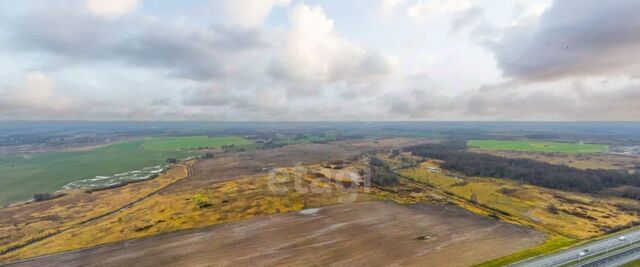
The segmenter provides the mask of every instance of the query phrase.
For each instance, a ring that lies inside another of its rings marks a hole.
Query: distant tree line
[[[568,191],[588,193],[611,193],[610,188],[625,186],[633,186],[627,190],[633,190],[633,187],[640,187],[640,174],[630,174],[626,172],[613,170],[583,170],[561,165],[556,165],[528,159],[520,159],[501,157],[480,153],[466,152],[466,142],[461,140],[438,144],[418,145],[404,149],[419,156],[442,160],[445,162],[441,167],[448,170],[457,171],[469,176],[481,176],[510,179],[543,187]],[[616,194],[631,198],[640,199],[640,195],[635,192],[629,192],[629,194],[621,194]]]

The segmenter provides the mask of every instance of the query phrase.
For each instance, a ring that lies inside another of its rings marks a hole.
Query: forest
[[[520,182],[555,189],[586,193],[603,193],[640,199],[640,194],[627,194],[626,191],[633,191],[640,186],[640,173],[630,174],[626,172],[613,170],[582,170],[562,165],[558,165],[527,159],[508,158],[485,154],[466,151],[466,143],[462,139],[438,144],[431,144],[419,145],[406,148],[405,151],[411,152],[415,155],[444,161],[441,167],[447,170],[456,171],[468,176],[482,176],[516,180]]]

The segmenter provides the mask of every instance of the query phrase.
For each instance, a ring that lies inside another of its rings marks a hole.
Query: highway
[[[627,259],[633,256],[640,256],[640,250],[630,249],[636,247],[635,245],[618,252],[613,253],[614,249],[636,242],[640,242],[640,229],[619,234],[597,241],[558,252],[553,254],[529,259],[510,265],[516,267],[547,267],[564,265],[569,263],[573,263],[583,267],[583,264],[599,264],[597,260],[601,260],[601,256],[590,260],[590,256],[607,252],[612,250],[612,253],[607,255],[603,260],[607,259],[623,262],[623,259]],[[610,265],[614,262],[605,263],[604,261],[599,263],[606,265],[584,265],[587,266],[617,266],[615,265]],[[629,249],[628,253],[621,256],[619,252],[625,252]],[[585,256],[578,255],[585,250]],[[626,238],[622,241],[618,238],[622,236]],[[584,263],[579,262],[584,260]]]
[[[584,262],[576,266],[585,267],[611,267],[620,266],[627,263],[635,260],[640,259],[640,245],[634,245],[627,248],[594,258]]]

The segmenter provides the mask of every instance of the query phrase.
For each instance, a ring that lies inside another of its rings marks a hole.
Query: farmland
[[[573,168],[585,170],[590,169],[621,170],[634,170],[637,162],[635,157],[624,155],[618,155],[606,153],[592,154],[558,153],[533,152],[523,151],[489,150],[474,148],[469,148],[468,152],[484,153],[500,157],[509,158],[531,159],[532,160],[558,165],[565,165]]]
[[[556,234],[577,239],[593,238],[604,234],[611,229],[623,228],[634,223],[638,219],[634,212],[629,212],[620,207],[627,205],[637,205],[637,201],[608,197],[596,197],[584,194],[570,193],[533,186],[520,184],[512,181],[479,177],[453,177],[442,171],[436,172],[430,171],[426,168],[438,168],[438,163],[428,162],[422,164],[420,168],[403,169],[399,172],[404,176],[417,181],[428,184],[441,191],[479,204],[502,214],[508,215],[509,219],[518,224],[530,225],[542,231]]]
[[[350,255],[343,262],[368,264],[381,250],[390,251],[396,256],[374,259],[385,264],[408,265],[437,262],[439,266],[467,266],[486,262],[485,266],[499,266],[577,243],[638,224],[637,200],[566,192],[526,184],[522,182],[460,173],[445,168],[446,161],[405,150],[418,144],[432,146],[445,145],[432,140],[402,139],[371,139],[324,142],[300,135],[296,144],[270,149],[242,149],[170,165],[158,178],[112,189],[88,193],[83,190],[72,190],[60,198],[0,209],[0,233],[0,263],[42,256],[24,263],[33,265],[39,261],[50,261],[64,265],[79,257],[88,262],[119,258],[123,264],[134,264],[137,260],[127,250],[133,248],[155,255],[163,251],[173,251],[155,259],[159,264],[181,258],[183,264],[199,264],[213,259],[233,265],[246,265],[263,260],[276,264],[300,264],[302,259],[314,258],[321,263],[332,264],[342,255]],[[125,147],[130,149],[112,154],[130,153],[138,158],[153,154],[162,162],[168,157],[186,157],[231,144],[244,148],[258,145],[239,137],[221,137],[188,136],[184,137],[148,138],[86,151],[65,152],[79,155],[97,153],[105,159],[103,150]],[[400,175],[396,181],[390,183],[374,182],[371,187],[351,187],[335,177],[345,172],[358,173],[367,169],[368,156],[378,158],[390,170]],[[592,161],[608,154],[548,153],[536,152],[543,155],[567,157],[567,161]],[[269,251],[261,251],[259,247],[278,247],[286,257],[276,257]],[[194,249],[176,251],[174,243]],[[447,261],[453,255],[460,255],[461,261]],[[621,164],[632,165],[631,159],[621,158]],[[460,153],[467,153],[465,143],[460,143]],[[74,250],[99,246],[96,250]],[[505,151],[511,153],[533,153],[521,151]],[[348,240],[328,243],[324,240]],[[245,255],[244,260],[237,260],[238,255]],[[481,153],[482,149],[470,149]]]
[[[344,159],[375,146],[380,147],[399,143],[403,140],[380,140],[369,142],[295,145],[272,151],[258,150],[242,152],[240,157],[231,152],[212,159],[199,159],[193,166],[192,176],[184,177],[184,170],[175,166],[159,178],[93,194],[73,193],[57,199],[4,209],[1,217],[13,219],[0,222],[0,235],[8,235],[6,248],[19,247],[0,255],[0,261],[10,261],[99,245],[122,256],[122,264],[135,264],[135,260],[118,250],[125,241],[129,249],[156,256],[156,249],[178,252],[152,259],[159,264],[181,257],[184,265],[195,265],[212,260],[240,266],[263,260],[273,264],[300,264],[311,257],[323,264],[331,264],[336,258],[355,265],[365,264],[374,261],[389,265],[422,265],[435,262],[439,266],[469,266],[542,244],[547,235],[534,230],[501,222],[466,211],[448,201],[446,195],[404,178],[394,184],[364,188],[343,187],[315,174],[324,173],[323,164],[310,163],[332,159]],[[300,174],[301,180],[277,179],[276,188],[286,188],[285,192],[273,191],[270,176],[260,170],[260,166],[288,165],[298,161],[309,162],[308,172],[297,172],[299,167],[277,167],[276,173]],[[98,257],[115,258],[92,250],[81,250],[38,259],[64,265],[68,255],[78,255],[86,261],[96,261]],[[127,203],[134,199],[142,199],[130,207],[87,223],[78,223],[122,205],[106,205],[87,214],[83,211],[92,205],[83,203]],[[160,193],[142,198],[152,189],[174,182]],[[344,170],[361,167],[360,161],[351,161]],[[57,229],[57,234],[38,239],[48,229]],[[448,261],[453,253],[463,253],[459,261]],[[273,257],[272,247],[281,248],[278,253],[288,257]],[[196,250],[175,250],[175,244]],[[316,210],[311,213],[299,212],[305,209]],[[322,189],[318,191],[297,189]]]
[[[608,146],[599,144],[588,144],[568,143],[533,141],[520,141],[498,140],[471,140],[467,142],[468,147],[489,150],[527,151],[536,152],[568,153],[600,153],[608,151]]]
[[[205,136],[188,136],[186,137],[167,137],[150,139],[144,142],[143,147],[145,150],[164,151],[170,151],[189,150],[201,148],[208,148],[215,149],[225,145],[232,145],[240,146],[254,144],[250,140],[237,136],[222,136],[213,138]]]
[[[299,136],[287,137],[283,137],[279,138],[275,143],[278,145],[305,144],[312,143],[317,143],[331,141],[336,140],[336,137],[332,135],[325,135],[321,136],[315,135],[301,135]]]
[[[84,179],[101,178],[163,164],[168,157],[185,158],[196,154],[196,152],[183,150],[183,148],[188,148],[205,146],[216,147],[233,144],[247,144],[251,142],[240,137],[222,137],[216,138],[194,137],[167,138],[151,138],[106,146],[87,151],[54,152],[25,155],[14,155],[0,156],[0,172],[3,176],[0,180],[0,205],[4,205],[19,201],[29,200],[34,194],[42,192],[51,192],[61,189],[66,185],[72,182]]]
[[[112,266],[145,265],[166,265],[169,261],[172,265],[187,266],[215,265],[234,266],[308,266],[310,261],[322,266],[340,262],[340,266],[431,266],[454,267],[474,265],[495,257],[512,253],[542,243],[544,235],[535,231],[499,222],[469,213],[457,207],[423,204],[403,206],[388,202],[362,202],[311,209],[301,212],[261,217],[216,226],[177,232],[109,244],[90,249],[52,255],[17,264],[16,266],[28,266],[52,264],[62,266],[73,264],[84,265],[97,262]],[[432,236],[427,240],[415,239],[426,234]],[[451,261],[452,254],[459,256],[457,260]]]

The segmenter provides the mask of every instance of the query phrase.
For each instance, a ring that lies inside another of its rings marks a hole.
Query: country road
[[[547,267],[564,265],[571,263],[575,263],[581,266],[579,260],[585,260],[585,264],[592,262],[586,260],[590,255],[594,255],[611,251],[634,242],[640,242],[640,230],[634,230],[629,232],[619,234],[597,241],[576,247],[561,251],[557,253],[545,256],[533,258],[510,265],[510,266],[525,267]],[[640,250],[632,250],[628,256],[640,254]],[[614,265],[604,264],[606,265],[584,265],[587,266],[616,266]],[[580,256],[579,253],[585,251],[585,256]],[[626,237],[623,240],[618,239],[622,236]],[[614,255],[618,255],[618,253],[614,253]]]

